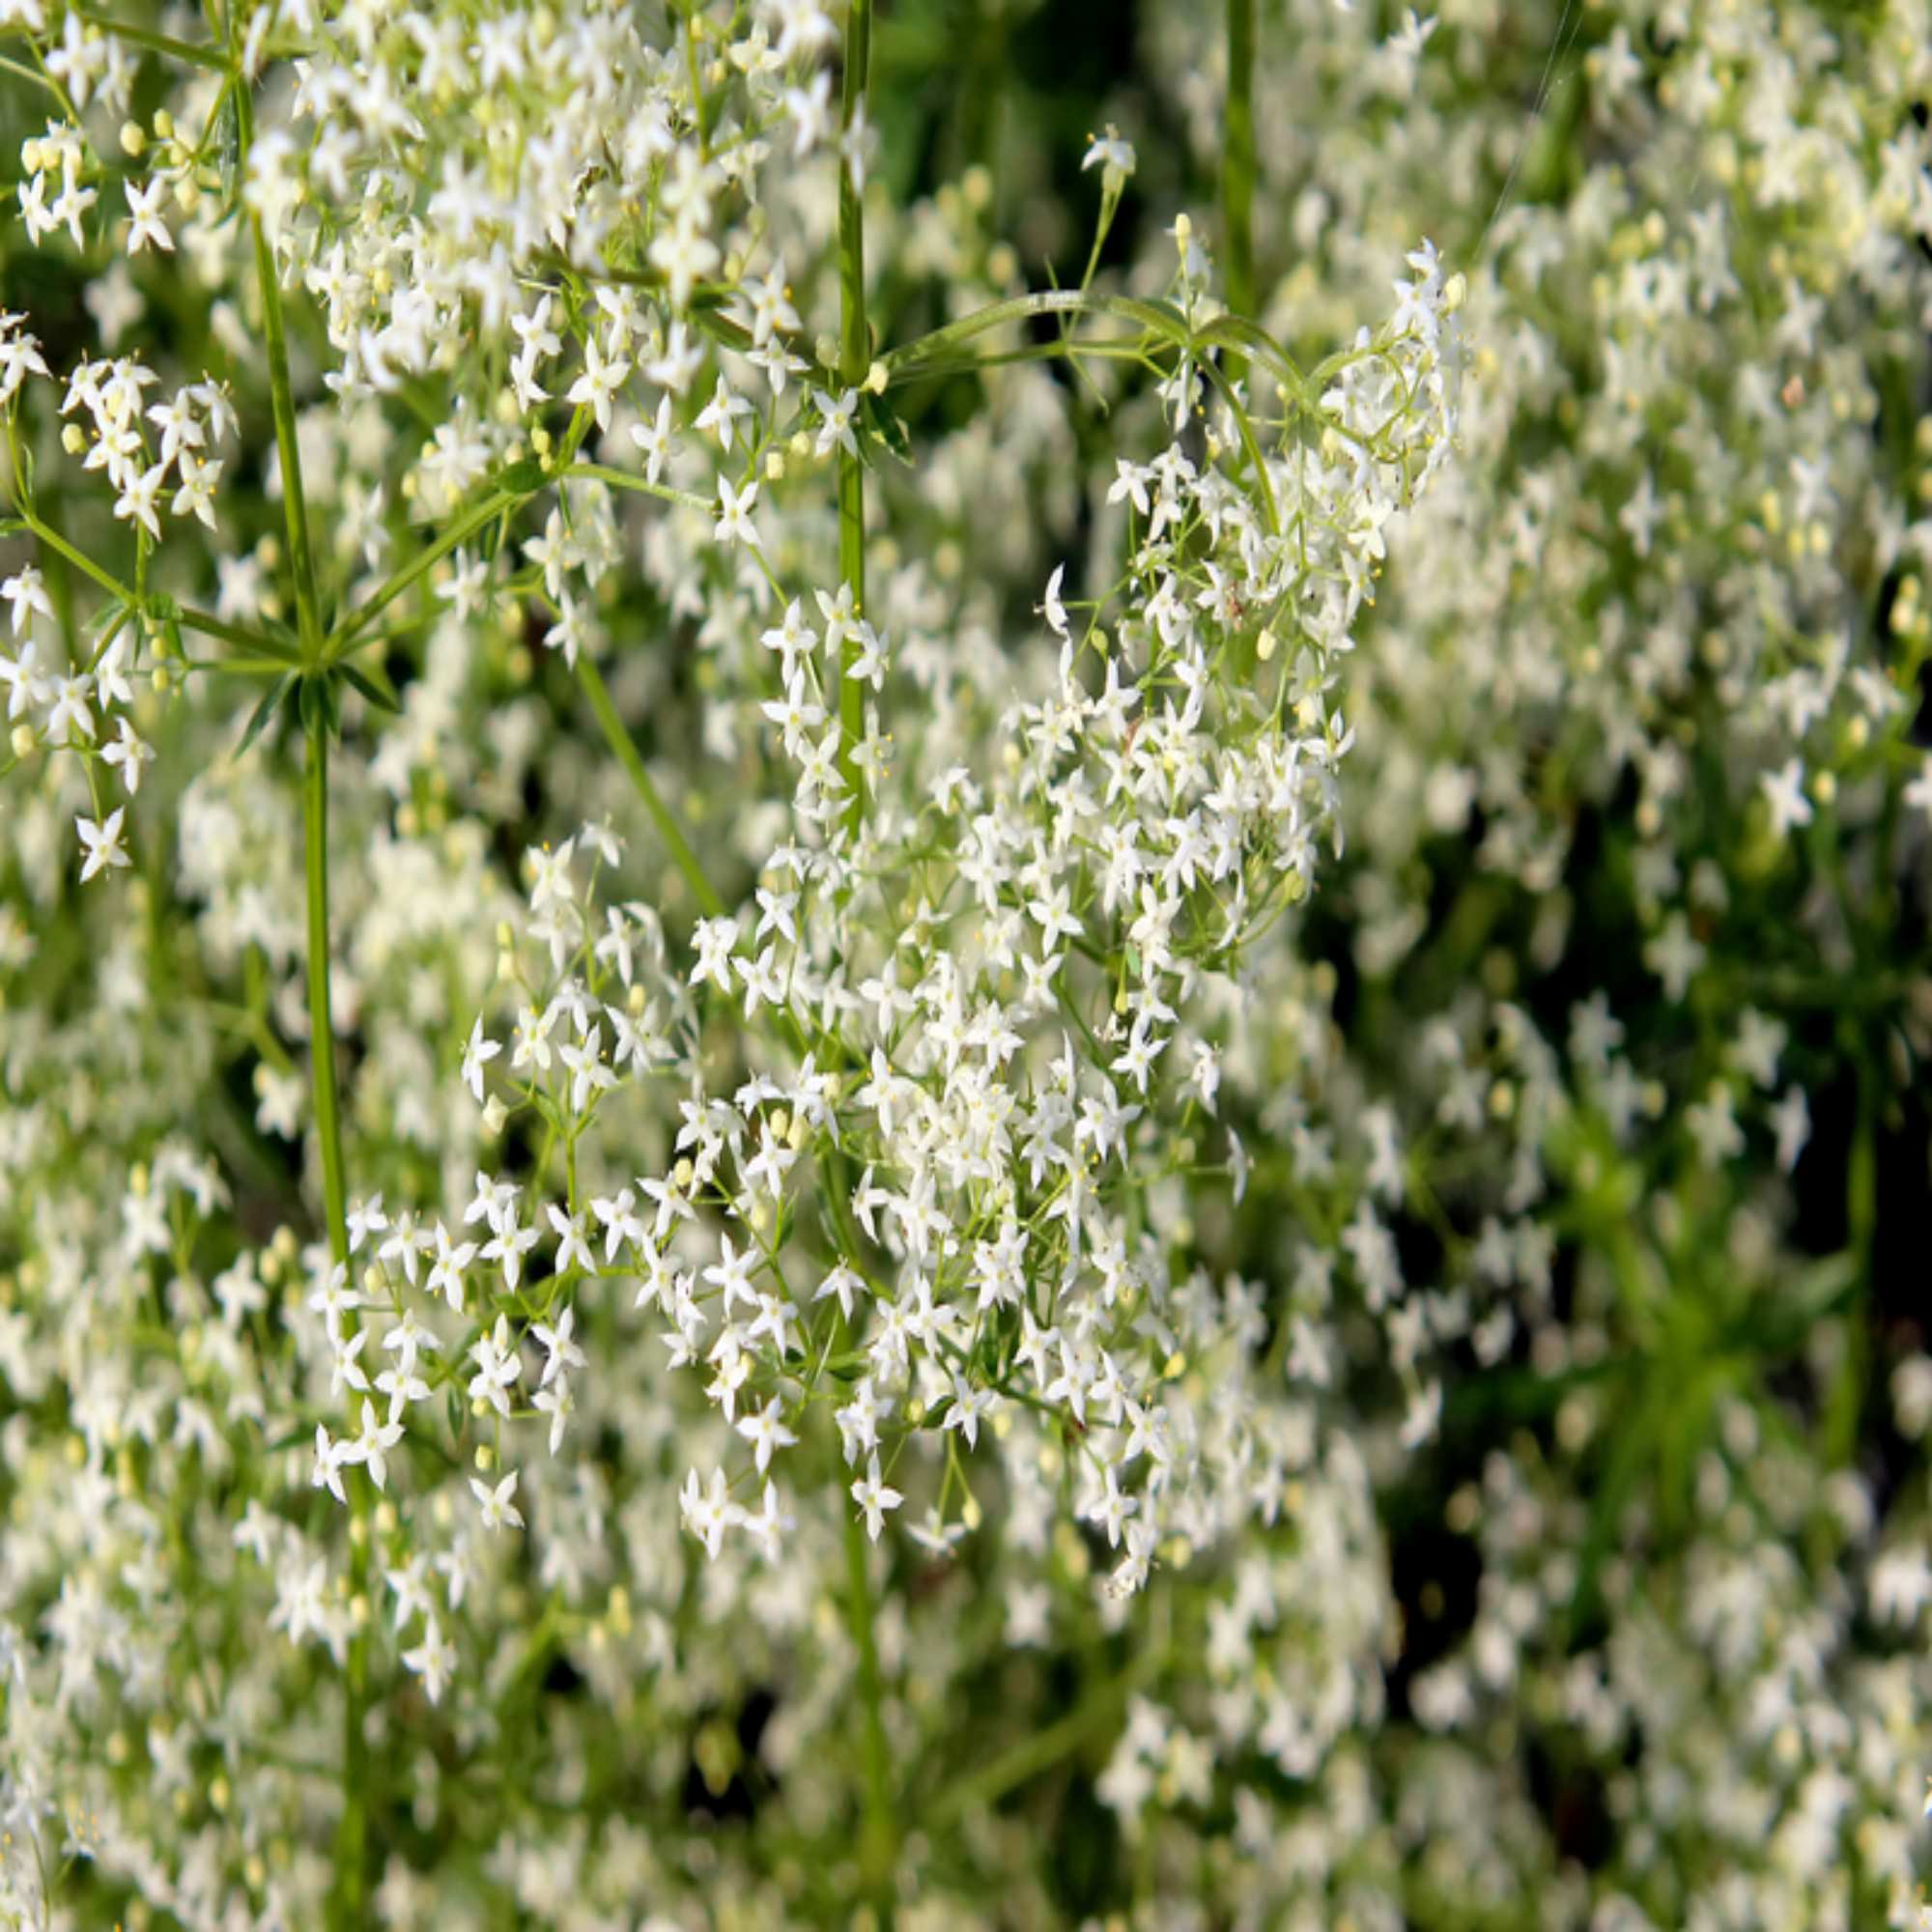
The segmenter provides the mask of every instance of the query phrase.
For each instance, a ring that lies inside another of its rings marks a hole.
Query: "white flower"
[[[1814,815],[1812,804],[1804,795],[1804,768],[1801,758],[1794,757],[1776,771],[1763,775],[1760,783],[1770,808],[1774,834],[1780,839],[1787,838],[1793,829],[1810,824]]]
[[[878,1457],[875,1452],[868,1460],[866,1476],[850,1485],[851,1496],[864,1512],[868,1537],[876,1544],[883,1530],[886,1513],[898,1508],[904,1499],[899,1492],[884,1484],[881,1478]]]
[[[101,822],[82,816],[76,818],[76,828],[86,853],[80,875],[82,882],[90,880],[104,869],[128,867],[132,864],[122,843],[125,807],[118,807]]]
[[[1108,124],[1105,136],[1089,136],[1090,144],[1082,161],[1082,172],[1098,165],[1103,168],[1103,185],[1111,191],[1116,191],[1135,173],[1137,158],[1133,145],[1121,137],[1113,124]]]
[[[427,1617],[422,1643],[401,1652],[401,1660],[407,1669],[422,1678],[425,1691],[432,1703],[438,1703],[453,1676],[458,1659],[456,1649],[442,1634],[434,1612]]]
[[[728,482],[721,477],[717,484],[719,507],[714,535],[719,543],[742,542],[753,549],[761,549],[761,539],[751,517],[756,501],[758,486],[755,481],[747,483],[742,491],[734,491]]]
[[[512,1469],[493,1489],[477,1478],[469,1478],[469,1486],[478,1504],[484,1527],[494,1532],[505,1526],[520,1528],[524,1526],[524,1518],[511,1502],[518,1487],[519,1471]]]
[[[51,620],[55,614],[54,608],[46,592],[42,575],[38,568],[30,564],[0,582],[0,598],[9,604],[12,635],[17,639],[29,627],[37,614]]]
[[[169,253],[174,252],[175,242],[159,212],[161,198],[166,189],[166,182],[156,180],[143,186],[138,186],[130,180],[124,184],[124,191],[131,218],[128,237],[128,253],[138,254],[149,245]]]

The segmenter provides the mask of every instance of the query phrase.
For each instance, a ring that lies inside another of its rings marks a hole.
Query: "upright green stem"
[[[493,493],[391,576],[372,597],[340,619],[325,653],[327,662],[337,661],[357,645],[355,641],[378,615],[450,553],[456,550],[504,513],[526,499],[524,494],[501,490]]]
[[[670,858],[689,886],[703,916],[716,919],[724,916],[724,906],[703,871],[684,833],[656,787],[636,746],[616,711],[601,674],[587,654],[581,654],[577,668],[580,680],[611,748],[631,780]]]
[[[874,1631],[875,1606],[869,1578],[869,1544],[857,1511],[848,1507],[844,1522],[848,1576],[848,1619],[858,1654],[859,1686],[864,1717],[865,1803],[859,1845],[861,1872],[881,1932],[890,1932],[895,1915],[895,1870],[897,1837],[892,1799],[891,1763],[883,1720],[883,1686]]]
[[[848,1575],[848,1616],[859,1658],[859,1685],[864,1713],[865,1806],[860,1847],[862,1870],[881,1932],[889,1932],[894,1918],[896,1841],[869,1568],[868,1543],[857,1515],[848,1510],[845,1526]],[[848,147],[856,126],[863,123],[869,64],[872,0],[849,0],[841,97],[841,167],[839,187],[840,375],[847,386],[861,389],[870,376],[871,343],[866,309],[863,202]],[[863,614],[866,595],[864,470],[859,456],[841,449],[838,470],[840,580],[850,592],[855,614]],[[865,802],[855,753],[864,730],[863,688],[852,672],[860,646],[849,637],[843,646],[839,670],[840,771],[849,789],[847,827],[855,832],[863,819]]]
[[[333,1261],[346,1267],[349,1258],[346,1213],[346,1190],[332,1039],[327,868],[327,723],[318,705],[307,724],[304,796],[304,835],[307,912],[307,959],[314,1097],[322,1157],[327,1231]]]
[[[107,592],[129,605],[137,601],[130,590],[65,538],[23,502],[19,511],[21,519],[38,539]]]
[[[842,155],[839,192],[839,270],[841,303],[840,374],[847,386],[860,388],[870,371],[870,339],[866,311],[863,204],[849,155]],[[841,449],[838,462],[840,578],[850,591],[855,611],[862,611],[866,596],[864,468],[858,456]],[[863,689],[851,672],[859,648],[856,639],[847,638],[840,656],[838,706],[840,728],[839,771],[849,790],[847,828],[856,830],[863,816],[864,799],[854,753],[864,731]],[[840,128],[848,135],[863,116],[869,62],[872,0],[850,0],[844,56]]]
[[[299,633],[304,651],[314,659],[322,653],[323,640],[296,426],[282,306],[272,251],[258,216],[251,215],[258,281],[262,291],[285,523],[296,587]]]
[[[296,426],[284,315],[273,251],[258,213],[251,209],[248,216],[262,303],[286,528],[298,615],[298,631],[305,654],[312,663],[321,659],[324,643]],[[234,90],[243,165],[252,144],[252,103],[247,86],[238,81]]]
[[[304,838],[307,913],[307,967],[314,1100],[321,1151],[327,1241],[334,1264],[347,1269],[350,1258],[339,1103],[335,1073],[330,985],[327,867],[327,718],[319,702],[309,712],[306,727]],[[366,1624],[357,1622],[350,1641],[345,1702],[343,1760],[343,1811],[338,1830],[330,1923],[340,1932],[358,1932],[366,1920],[368,1846],[368,1759],[365,1729],[369,1668]],[[368,1569],[367,1478],[357,1469],[352,1472],[351,1601],[366,1604]]]
[[[328,706],[319,701],[303,705],[305,736],[304,839],[307,911],[307,959],[313,1083],[329,1249],[334,1263],[346,1270],[350,1260],[340,1113],[335,1076],[330,984],[327,869],[327,799]],[[370,1776],[365,1725],[369,1697],[367,1613],[370,1488],[366,1471],[351,1470],[351,1597],[357,1618],[350,1641],[344,1698],[343,1796],[328,1923],[338,1932],[360,1932],[368,1918]],[[264,315],[270,390],[299,640],[304,662],[320,676],[326,645],[309,535],[281,295],[273,253],[258,214],[250,210],[249,220]],[[247,86],[238,80],[234,90],[243,165],[252,143],[252,103]]]
[[[1253,70],[1256,31],[1256,0],[1227,0],[1228,96],[1225,113],[1222,191],[1226,282],[1230,306],[1237,316],[1253,319],[1255,304],[1252,220],[1255,164],[1253,103]]]

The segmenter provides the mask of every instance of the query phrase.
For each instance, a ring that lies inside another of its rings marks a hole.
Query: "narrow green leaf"
[[[393,715],[400,715],[402,708],[401,699],[384,671],[374,662],[365,668],[359,668],[345,661],[338,666],[341,675],[368,701],[380,709]]]
[[[910,439],[903,420],[877,397],[867,392],[861,396],[860,417],[872,438],[901,462],[910,465],[913,459]]]
[[[295,672],[288,672],[280,675],[256,707],[234,754],[236,761],[240,760],[266,727],[296,680]]]

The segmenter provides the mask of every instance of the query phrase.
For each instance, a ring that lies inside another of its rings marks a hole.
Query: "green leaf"
[[[400,696],[381,666],[373,662],[366,668],[358,668],[344,661],[338,668],[342,676],[368,701],[380,709],[393,715],[400,715],[402,708]]]
[[[320,730],[332,737],[340,735],[339,687],[329,672],[310,670],[301,675],[299,707],[301,724],[305,735]]]
[[[1837,1314],[1856,1301],[1863,1286],[1863,1269],[1856,1252],[1847,1250],[1816,1260],[1768,1298],[1754,1299],[1731,1325],[1729,1343],[1765,1356],[1781,1355],[1800,1348],[1817,1323]]]
[[[216,163],[221,179],[221,207],[224,214],[238,204],[241,180],[239,163],[240,146],[240,119],[232,76],[223,89],[220,106],[216,119]]]
[[[869,392],[864,392],[861,397],[860,412],[861,419],[870,438],[885,447],[891,454],[909,466],[913,459],[909,435],[902,419],[880,399]]]
[[[242,757],[265,728],[290,692],[290,688],[296,681],[296,673],[288,672],[281,675],[263,697],[253,713],[234,754],[237,762]]]
[[[535,494],[553,480],[540,461],[534,458],[525,458],[508,466],[498,479],[498,489],[524,496]]]

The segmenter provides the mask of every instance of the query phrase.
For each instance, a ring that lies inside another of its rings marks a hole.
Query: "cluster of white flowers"
[[[1015,91],[1060,11],[810,0],[153,6],[0,0],[0,111],[19,148],[0,199],[0,1922],[220,1926],[766,1923],[1068,1923],[1616,1927],[1910,1923],[1932,1694],[1923,1464],[1932,1378],[1892,1229],[1922,1179],[1932,773],[1926,744],[1932,17],[1919,0],[1857,13],[1665,0],[1390,16],[1315,0],[1133,10],[1133,85],[1090,101],[1084,149]],[[912,78],[943,29],[960,63],[938,94]]]

